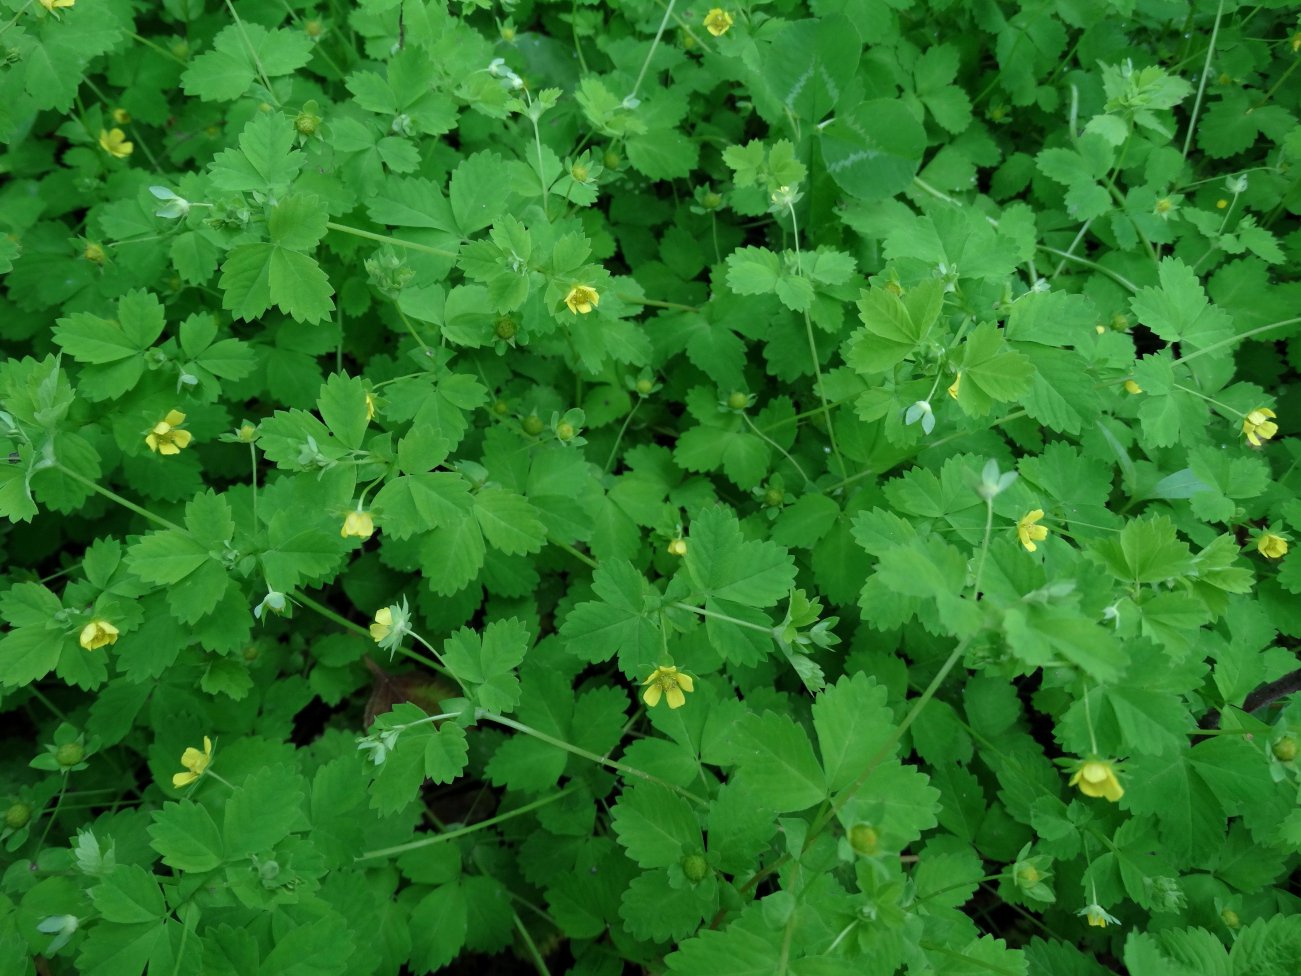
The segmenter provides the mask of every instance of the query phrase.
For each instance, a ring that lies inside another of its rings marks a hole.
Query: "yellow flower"
[[[366,416],[368,423],[374,419],[376,412],[376,402],[373,396],[370,392],[365,392],[365,398]]]
[[[1119,920],[1108,913],[1097,904],[1091,904],[1076,914],[1085,916],[1088,926],[1105,928],[1109,924],[1119,924]]]
[[[124,131],[118,127],[110,130],[101,130],[99,137],[99,144],[102,149],[114,157],[120,159],[130,156],[133,151],[133,143],[127,140]]]
[[[1215,205],[1217,209],[1223,209],[1227,208],[1228,204],[1228,200],[1223,198],[1217,200]]]
[[[362,539],[368,539],[374,532],[374,524],[371,516],[367,511],[355,510],[347,513],[341,531],[341,538],[354,537]]]
[[[1280,536],[1270,533],[1266,533],[1261,535],[1257,541],[1257,550],[1266,557],[1272,559],[1280,559],[1289,551],[1289,544],[1287,540]]]
[[[87,242],[83,252],[83,258],[92,263],[100,265],[104,264],[107,257],[106,253],[102,245],[94,242]]]
[[[712,36],[719,37],[726,33],[734,23],[733,17],[726,11],[720,8],[712,8],[706,15],[703,24]]]
[[[101,619],[95,618],[81,630],[79,641],[81,647],[88,651],[94,651],[101,647],[114,644],[119,636],[119,631],[113,624]]]
[[[76,0],[39,0],[42,6],[48,11],[52,13],[57,8],[72,8],[75,4]]]
[[[1077,786],[1085,796],[1096,798],[1105,798],[1111,802],[1117,802],[1124,794],[1124,790],[1120,785],[1110,761],[1097,759],[1084,761],[1068,782],[1070,786]]]
[[[1245,415],[1242,428],[1243,432],[1252,446],[1259,447],[1262,441],[1274,437],[1278,430],[1278,425],[1271,419],[1276,417],[1275,412],[1268,408],[1262,407],[1253,410]]]
[[[202,751],[194,747],[186,748],[180,760],[186,771],[174,774],[172,778],[173,787],[180,789],[198,780],[211,764],[213,749],[211,739],[204,735],[203,742],[204,747]]]
[[[677,538],[670,541],[667,547],[668,553],[675,556],[685,556],[687,549],[687,543],[685,539]]]
[[[144,439],[151,451],[164,455],[176,455],[193,441],[191,431],[179,429],[179,425],[184,423],[186,415],[174,409],[169,412],[163,420],[154,425]]]
[[[660,666],[643,683],[646,688],[642,696],[648,706],[653,707],[657,705],[663,696],[671,709],[676,709],[685,704],[684,692],[694,692],[693,678],[680,672],[675,666]]]
[[[117,107],[112,110],[111,115],[114,122],[119,125],[129,124],[132,120],[130,113],[125,108]]]
[[[375,615],[374,621],[369,628],[370,635],[375,642],[380,642],[392,632],[393,618],[392,611],[388,606],[378,610]]]
[[[956,400],[958,399],[962,374],[959,372],[951,385],[947,389],[947,393],[952,399]]]
[[[573,314],[587,314],[599,305],[599,294],[594,288],[584,285],[576,285],[570,289],[564,300],[565,304]]]
[[[1124,388],[1130,395],[1137,395],[1144,392],[1140,385],[1132,379],[1127,379],[1124,384]]]
[[[1028,552],[1034,552],[1038,549],[1036,543],[1045,539],[1048,534],[1048,527],[1035,524],[1044,517],[1044,510],[1036,509],[1029,512],[1017,522],[1017,534],[1020,542]]]

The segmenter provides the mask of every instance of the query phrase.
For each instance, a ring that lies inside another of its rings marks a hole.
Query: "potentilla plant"
[[[1301,580],[1297,377],[1301,22],[1279,4],[1050,3],[493,4],[415,0],[312,4],[6,0],[0,20],[0,696],[0,974],[394,976],[448,971],[715,976],[1182,974],[1293,976],[1301,969],[1298,899]]]

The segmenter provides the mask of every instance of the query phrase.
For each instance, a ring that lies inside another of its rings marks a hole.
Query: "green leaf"
[[[735,515],[724,506],[713,506],[702,511],[691,525],[690,540],[684,562],[684,569],[696,592],[709,597],[726,600],[752,607],[773,606],[786,596],[794,580],[794,564],[789,554],[781,547],[769,541],[748,541],[744,539]]]
[[[480,705],[493,712],[504,713],[513,710],[520,698],[519,684],[514,670],[523,659],[530,645],[528,629],[522,620],[514,618],[488,623],[481,636],[466,627],[456,631],[444,644],[443,655],[449,669],[473,694]]]
[[[797,118],[815,123],[823,120],[832,113],[854,79],[862,48],[862,43],[853,25],[844,16],[832,15],[791,23],[779,33],[764,60],[761,78],[778,101]]]
[[[219,866],[225,859],[225,851],[221,833],[206,808],[186,799],[175,803],[165,803],[161,809],[153,814],[153,821],[148,830],[151,846],[162,856],[163,862],[176,870],[190,872],[208,872]]]
[[[1209,303],[1199,280],[1193,270],[1177,258],[1166,257],[1157,268],[1160,286],[1141,289],[1131,301],[1131,308],[1141,324],[1145,325],[1167,342],[1187,343],[1192,348],[1202,348],[1216,344],[1233,336],[1233,321],[1224,311]]]
[[[226,802],[223,831],[225,850],[232,857],[266,852],[272,849],[292,831],[305,828],[307,824],[303,813],[305,793],[302,777],[288,766],[275,765],[258,769],[233,790]]]
[[[600,663],[617,654],[621,670],[629,677],[641,678],[650,673],[657,664],[661,649],[660,629],[655,614],[660,602],[660,595],[628,561],[623,559],[604,559],[593,574],[592,587],[599,600],[580,603],[569,612],[560,630],[560,636],[570,652],[591,663]]]
[[[838,113],[836,118],[819,131],[819,142],[828,173],[844,191],[863,201],[875,201],[892,197],[910,186],[919,169],[926,147],[926,134],[920,120],[902,103],[893,99],[874,99],[862,102],[847,112]]]
[[[1135,583],[1156,583],[1187,576],[1192,570],[1192,553],[1186,544],[1179,540],[1173,522],[1165,515],[1154,515],[1146,518],[1130,521],[1117,536],[1094,543],[1093,550],[1100,558],[1105,568],[1118,579]]]
[[[995,324],[987,322],[979,325],[971,331],[961,349],[960,368],[963,376],[959,389],[959,403],[972,414],[981,415],[987,413],[994,402],[1006,402],[1015,400],[1029,389],[1035,373],[1034,367],[1025,355],[1009,350],[1001,331]]]
[[[375,497],[373,508],[382,519],[385,534],[399,540],[408,538],[436,526],[463,521],[468,522],[474,503],[469,492],[469,485],[460,474],[448,472],[433,472],[403,475],[388,481]]]
[[[907,293],[906,301],[891,291],[875,287],[863,292],[857,304],[863,327],[855,332],[846,345],[845,358],[847,363],[860,373],[870,374],[885,371],[907,358],[925,339],[939,317],[943,301],[943,285],[938,280],[921,284]]]
[[[411,950],[411,965],[417,972],[431,972],[441,968],[458,955],[465,941],[467,930],[467,907],[459,885],[447,884],[433,890],[423,897],[412,910],[409,924],[412,935]]]
[[[320,323],[334,310],[333,290],[326,275],[311,256],[270,243],[243,244],[232,249],[223,265],[219,284],[223,292],[223,306],[237,317],[249,321],[258,318],[273,305],[298,321]]]
[[[256,23],[242,23],[225,26],[213,39],[213,50],[200,54],[191,61],[182,76],[182,83],[186,92],[205,101],[233,101],[243,95],[261,74],[269,78],[290,74],[307,64],[312,54],[312,42],[305,32],[286,30],[270,31]]]
[[[481,490],[474,496],[474,514],[487,541],[496,548],[508,554],[517,555],[538,551],[546,541],[546,529],[538,517],[537,509],[522,496],[504,489],[488,487]]]
[[[138,865],[118,865],[100,884],[90,890],[90,896],[101,917],[107,922],[124,924],[154,922],[164,917],[168,912],[160,887],[152,874]]]
[[[611,824],[620,844],[641,868],[667,867],[680,861],[684,854],[703,851],[703,843],[696,815],[684,799],[665,788],[654,783],[638,782],[623,791],[613,811]]]
[[[501,157],[491,152],[477,152],[463,159],[451,176],[448,193],[450,208],[460,236],[466,238],[489,226],[505,211],[510,197],[508,169]]]
[[[305,163],[305,155],[293,149],[295,130],[290,120],[281,113],[256,113],[244,127],[238,139],[239,149],[227,149],[217,154],[212,163],[211,180],[217,189],[234,192],[274,193],[287,187]]]
[[[790,718],[773,712],[766,712],[762,715],[749,714],[736,726],[726,744],[724,760],[738,767],[737,781],[745,788],[762,797],[765,803],[779,813],[803,810],[823,800],[827,796],[826,778],[815,756],[806,732]]]
[[[813,705],[813,720],[824,765],[828,789],[834,793],[849,785],[868,768],[869,761],[891,759],[897,748],[881,749],[894,731],[894,715],[886,703],[887,689],[861,672],[851,676],[846,675],[818,696]]]

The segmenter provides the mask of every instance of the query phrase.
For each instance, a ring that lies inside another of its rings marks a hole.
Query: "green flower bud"
[[[867,855],[875,855],[879,849],[879,835],[877,831],[872,825],[864,823],[858,823],[849,830],[848,837],[851,847],[860,854]]]
[[[75,766],[81,762],[84,757],[84,748],[80,743],[73,742],[60,745],[55,754],[56,762],[61,766],[67,768]]]
[[[749,405],[749,398],[747,394],[737,391],[730,393],[727,399],[728,407],[734,410],[743,410]]]
[[[1272,750],[1275,757],[1281,761],[1286,762],[1293,761],[1297,755],[1297,744],[1295,738],[1290,735],[1284,735],[1273,743]]]
[[[781,488],[773,487],[769,487],[764,495],[764,504],[768,507],[776,507],[782,504],[784,500],[784,492]]]
[[[1240,919],[1237,913],[1231,909],[1226,908],[1221,913],[1221,919],[1228,928],[1235,929],[1240,926]]]
[[[557,438],[563,441],[570,441],[575,435],[575,431],[573,425],[567,422],[561,421],[556,427],[555,431]]]
[[[693,883],[698,883],[707,877],[711,869],[705,856],[699,853],[693,853],[683,857],[680,862],[683,872],[687,879]]]
[[[518,334],[518,327],[514,320],[508,316],[504,316],[497,321],[495,328],[495,333],[498,338],[505,341],[511,340]]]
[[[492,406],[493,413],[499,416],[507,416],[510,411],[510,405],[505,399],[497,399]]]
[[[621,158],[616,152],[610,150],[605,152],[603,160],[604,166],[608,169],[617,169],[621,163]]]
[[[538,434],[543,430],[545,425],[541,419],[535,415],[530,415],[523,420],[521,425],[524,432],[529,435],[534,436]]]
[[[6,811],[4,821],[6,828],[13,830],[19,829],[26,825],[30,819],[32,810],[27,804],[20,802],[14,802]]]

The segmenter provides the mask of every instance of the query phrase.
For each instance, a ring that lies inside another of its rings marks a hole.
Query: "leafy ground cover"
[[[783,0],[713,8],[670,0],[565,3],[416,0],[0,0],[0,516],[0,714],[0,973],[363,976],[436,971],[709,975],[1295,976],[1301,963],[1298,893],[1301,586],[1297,356],[1301,319],[1301,22],[1282,0]]]

